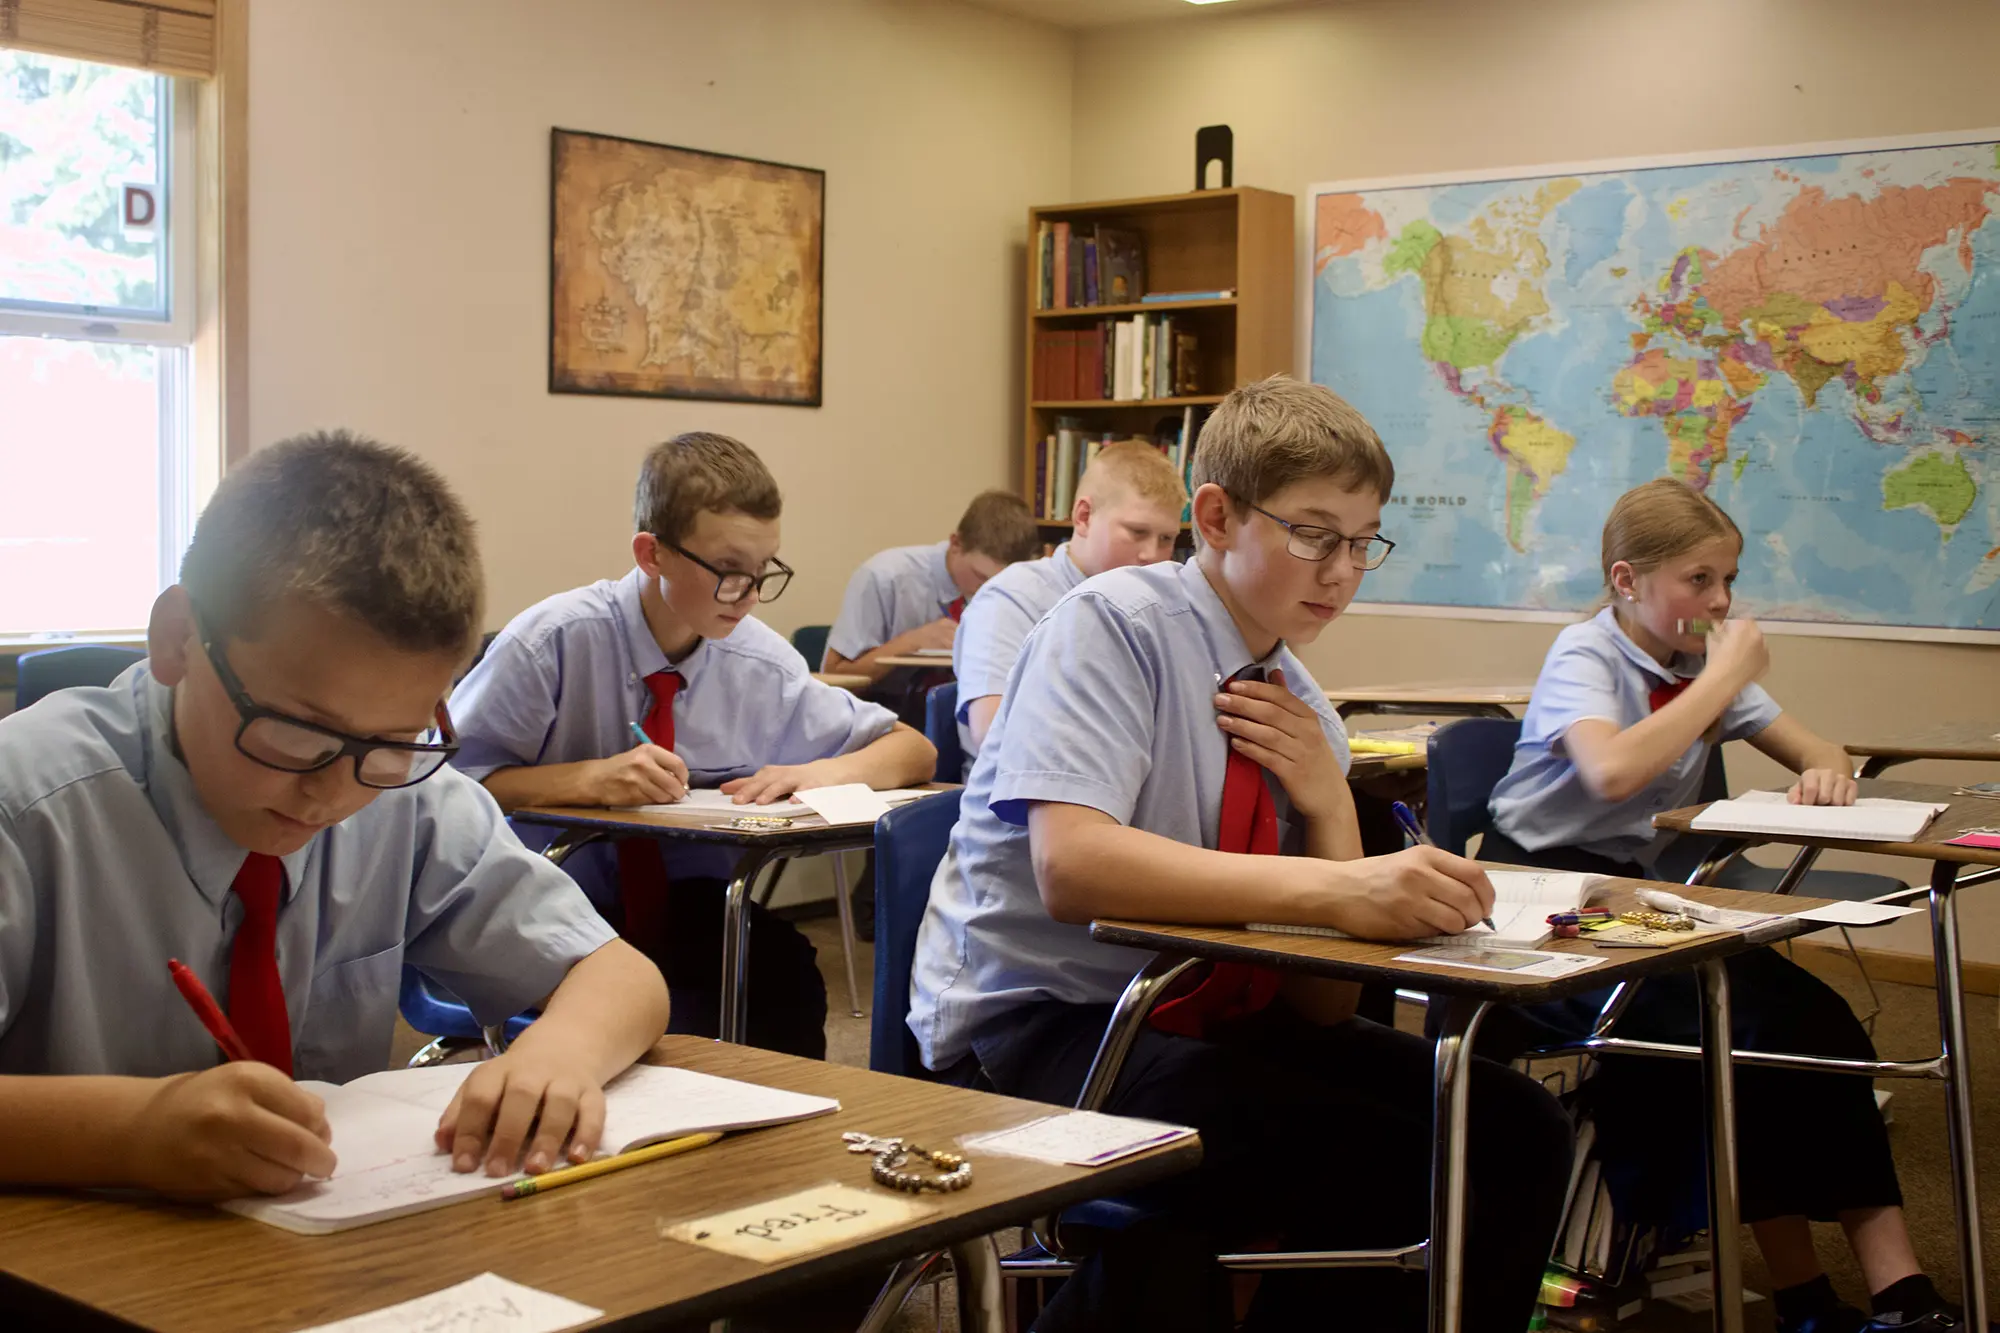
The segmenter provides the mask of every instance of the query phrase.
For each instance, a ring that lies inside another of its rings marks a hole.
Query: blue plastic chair
[[[951,681],[933,687],[927,692],[925,734],[938,752],[934,775],[936,781],[963,782],[968,760],[962,749],[956,716],[957,682]]]
[[[790,642],[806,661],[809,670],[815,672],[822,670],[827,640],[831,626],[825,625],[809,625],[797,627],[791,634]]]
[[[932,879],[944,855],[959,814],[962,788],[939,792],[891,809],[875,825],[876,924],[874,983],[869,1067],[875,1071],[917,1078],[930,1078],[907,1024],[910,986],[918,931],[927,905]]]
[[[434,986],[415,966],[404,966],[399,993],[399,1009],[405,1022],[413,1029],[434,1039],[409,1060],[409,1068],[435,1064],[465,1049],[483,1044],[492,1055],[502,1053],[537,1016],[531,1013],[518,1014],[491,1029],[482,1027],[466,1005],[441,987]]]
[[[1493,787],[1509,771],[1521,726],[1519,719],[1467,718],[1446,723],[1433,732],[1427,741],[1426,831],[1437,847],[1464,856],[1469,839],[1492,828],[1488,804]]]
[[[128,668],[146,657],[144,650],[102,645],[71,645],[22,653],[17,660],[16,710],[26,708],[51,693],[67,688],[108,686]]]

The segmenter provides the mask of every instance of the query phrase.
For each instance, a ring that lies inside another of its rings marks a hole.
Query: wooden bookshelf
[[[1025,406],[1021,493],[1034,506],[1038,458],[1044,439],[1055,431],[1058,416],[1081,419],[1088,435],[1150,436],[1160,418],[1172,413],[1213,407],[1236,385],[1294,369],[1295,198],[1291,195],[1246,186],[1175,195],[1036,207],[1029,210],[1023,399]],[[1194,334],[1196,394],[1136,400],[1036,398],[1036,336],[1054,330],[1091,330],[1102,320],[1173,314],[1176,327]],[[1144,250],[1144,292],[1232,291],[1229,297],[1048,308],[1041,304],[1040,230],[1044,223],[1067,222],[1075,243],[1099,225],[1137,233]],[[1045,529],[1067,529],[1069,514],[1041,520]]]

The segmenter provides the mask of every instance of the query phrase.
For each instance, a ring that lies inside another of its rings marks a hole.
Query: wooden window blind
[[[216,68],[216,0],[0,0],[0,47],[15,47],[59,56],[141,68],[166,74],[209,78]]]

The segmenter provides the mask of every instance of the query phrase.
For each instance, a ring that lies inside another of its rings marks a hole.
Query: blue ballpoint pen
[[[1405,833],[1418,845],[1435,847],[1408,805],[1400,801],[1391,804],[1392,814]],[[1493,919],[1488,916],[1483,919],[1483,923],[1490,931],[1496,929]]]

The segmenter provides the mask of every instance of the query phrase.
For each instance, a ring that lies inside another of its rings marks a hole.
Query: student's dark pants
[[[1191,1125],[1202,1131],[1201,1166],[1131,1196],[1153,1216],[1109,1240],[1057,1294],[1035,1325],[1039,1333],[1117,1328],[1182,1333],[1231,1328],[1230,1285],[1213,1255],[1231,1248],[1331,1249],[1391,1247],[1416,1242],[1429,1232],[1433,1047],[1423,1040],[1357,1018],[1330,1029],[1303,1020],[1280,1003],[1201,1040],[1144,1029],[1135,1043],[1104,1110]],[[1569,1120],[1547,1091],[1516,1071],[1481,1060],[1472,1064],[1465,1324],[1468,1333],[1517,1333],[1527,1325],[1558,1222],[1572,1152]],[[1074,1104],[1110,1015],[1110,1006],[1045,1002],[1016,1010],[986,1028],[974,1044],[980,1063],[999,1092],[1047,1102]],[[1257,1329],[1422,1329],[1427,1288],[1422,1276],[1384,1269],[1263,1274],[1246,1328]]]
[[[796,926],[753,902],[747,905],[750,913],[748,1040],[753,1046],[816,1059],[825,1057],[826,988],[816,962],[816,949]],[[715,1037],[720,1034],[721,955],[727,882],[716,878],[681,878],[670,883],[663,941],[635,941],[660,968],[670,988],[671,1010],[668,1032]]]
[[[1794,1215],[1830,1222],[1841,1210],[1902,1204],[1888,1137],[1867,1079],[1849,1075],[1739,1066],[1734,1071],[1741,1218],[1747,1223]],[[1694,1060],[1608,1055],[1585,1087],[1606,1159],[1645,1163],[1640,1206],[1657,1218],[1684,1209],[1704,1178],[1701,1065]],[[1868,1060],[1876,1058],[1873,1043],[1845,1000],[1818,978],[1771,949],[1761,947],[1728,960],[1734,1045],[1746,1049]],[[1510,1059],[1523,1050],[1586,1036],[1609,991],[1602,989],[1559,1002],[1492,1011],[1482,1025],[1476,1049],[1494,1059]],[[1646,980],[1613,1034],[1638,1039],[1683,1044],[1700,1042],[1696,980],[1686,972]],[[1479,851],[1482,860],[1644,878],[1640,867],[1569,848],[1529,852],[1498,833],[1488,833]]]

